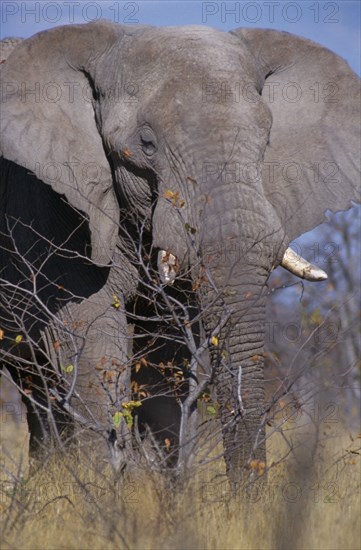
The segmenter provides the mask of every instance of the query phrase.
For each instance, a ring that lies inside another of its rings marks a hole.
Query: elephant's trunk
[[[170,252],[179,258],[181,267],[188,248],[192,267],[201,263],[201,273],[196,286],[208,335],[219,327],[225,317],[229,320],[222,328],[218,344],[212,350],[217,398],[220,406],[225,456],[229,477],[234,482],[239,482],[247,467],[259,473],[265,468],[263,352],[265,321],[265,284],[273,266],[278,264],[285,250],[283,229],[273,207],[265,197],[259,166],[268,137],[268,111],[243,107],[233,115],[242,116],[245,122],[249,119],[251,132],[247,126],[234,129],[228,110],[224,120],[213,121],[205,110],[203,124],[208,120],[207,132],[204,138],[203,149],[208,154],[203,163],[202,155],[196,156],[190,164],[194,178],[180,189],[179,195],[184,201],[184,206],[177,208],[178,202],[168,193],[162,192],[153,216],[154,245],[166,252],[159,260],[165,283],[171,280],[172,269]],[[174,236],[164,231],[164,220],[168,220]],[[210,144],[211,136],[217,136],[217,143]],[[264,126],[255,130],[255,120]],[[187,190],[191,186],[192,196]],[[192,257],[193,249],[197,253]]]
[[[230,480],[237,484],[243,479],[263,473],[265,465],[264,370],[264,347],[266,284],[273,265],[278,263],[286,248],[283,230],[273,208],[264,196],[261,182],[255,177],[252,181],[252,186],[247,182],[227,182],[226,186],[212,186],[213,201],[208,211],[204,233],[205,253],[203,257],[206,269],[210,276],[212,289],[202,297],[202,309],[209,312],[206,316],[206,330],[211,331],[222,316],[222,310],[226,309],[230,314],[229,322],[222,330],[220,341],[220,354],[213,353],[213,358],[217,357],[215,383],[217,398],[220,406],[225,458]]]

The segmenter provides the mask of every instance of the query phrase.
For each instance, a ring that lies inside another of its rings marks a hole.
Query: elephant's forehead
[[[192,26],[179,27],[151,28],[135,42],[130,39],[125,41],[126,54],[133,62],[133,68],[142,70],[144,66],[161,67],[165,68],[169,74],[185,69],[197,71],[214,71],[218,69],[233,70],[241,65],[249,65],[249,53],[245,45],[232,35],[208,27]]]
[[[103,58],[102,63],[98,65],[100,87],[105,89],[104,98],[108,97],[107,88],[120,90],[121,98],[125,102],[122,109],[121,101],[113,102],[102,102],[103,119],[112,127],[122,111],[122,117],[131,117],[135,109],[138,113],[140,105],[149,118],[151,112],[154,117],[161,115],[163,121],[168,115],[172,125],[177,115],[184,120],[187,114],[184,107],[196,106],[201,117],[210,111],[209,104],[217,94],[213,93],[215,89],[224,94],[240,94],[243,85],[257,83],[258,79],[257,68],[246,46],[236,36],[206,27],[189,26],[181,27],[147,28],[135,37],[130,34],[122,38],[115,48]],[[126,91],[131,88],[135,90],[138,101],[131,104],[127,102]],[[194,109],[189,109],[189,117],[195,118]],[[229,109],[229,102],[225,102],[224,109]],[[219,107],[219,116],[224,114]]]

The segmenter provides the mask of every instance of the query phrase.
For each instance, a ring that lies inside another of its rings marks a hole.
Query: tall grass
[[[339,433],[329,433],[323,440],[311,445],[305,435],[294,435],[291,452],[283,436],[276,434],[270,439],[268,480],[260,477],[250,490],[232,498],[224,474],[224,463],[219,461],[192,472],[188,479],[178,482],[140,466],[118,477],[106,465],[74,452],[52,457],[29,476],[15,482],[4,481],[2,485],[1,502],[2,549],[128,549],[258,549],[333,549],[360,549],[360,501],[359,438],[351,436],[338,425]]]

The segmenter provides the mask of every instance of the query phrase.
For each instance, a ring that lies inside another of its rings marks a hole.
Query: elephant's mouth
[[[325,281],[328,277],[326,273],[320,268],[312,264],[299,255],[290,248],[287,248],[280,264],[284,268],[298,277],[313,282]],[[161,281],[166,284],[173,284],[179,270],[179,264],[176,256],[175,256],[168,250],[160,250],[158,254],[158,270]]]

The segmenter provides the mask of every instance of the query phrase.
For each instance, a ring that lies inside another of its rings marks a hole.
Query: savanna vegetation
[[[168,475],[153,472],[141,465],[123,476],[117,476],[111,470],[73,452],[54,456],[33,471],[32,476],[16,474],[12,481],[3,481],[1,502],[2,548],[11,549],[121,549],[286,549],[359,549],[360,485],[359,467],[360,439],[345,430],[340,423],[331,425],[325,422],[317,445],[308,428],[301,436],[291,420],[283,427],[288,441],[293,440],[293,451],[290,455],[283,433],[274,435],[269,446],[270,467],[267,481],[260,475],[248,492],[232,496],[224,474],[224,467],[220,458],[204,468],[189,472],[187,479],[177,482]]]

